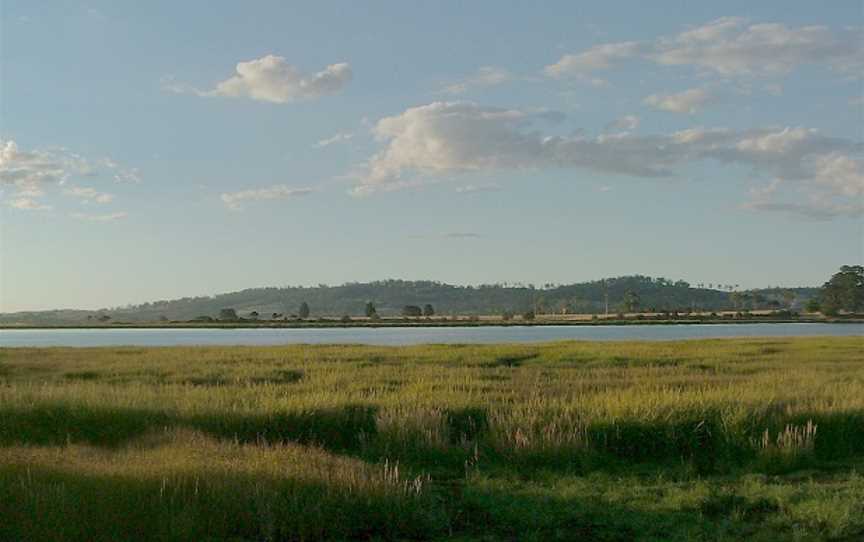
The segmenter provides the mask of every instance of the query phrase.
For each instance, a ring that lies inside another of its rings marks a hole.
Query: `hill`
[[[431,281],[386,280],[366,283],[348,283],[337,286],[254,288],[220,295],[163,300],[96,311],[66,310],[0,314],[0,323],[53,324],[79,324],[99,315],[109,315],[113,321],[142,322],[164,320],[189,320],[202,316],[217,317],[221,309],[232,308],[242,317],[255,310],[264,318],[276,313],[288,315],[295,314],[303,301],[309,304],[312,316],[363,315],[366,302],[373,302],[381,316],[398,315],[405,305],[433,305],[437,314],[451,315],[500,314],[506,311],[521,312],[532,309],[539,313],[604,313],[608,304],[609,312],[623,311],[626,300],[638,303],[638,309],[646,311],[664,311],[753,309],[786,307],[793,292],[793,307],[799,306],[818,292],[817,288],[767,289],[738,292],[713,288],[693,287],[688,282],[634,275],[566,285],[547,284],[543,287],[518,284],[498,284],[460,286]]]

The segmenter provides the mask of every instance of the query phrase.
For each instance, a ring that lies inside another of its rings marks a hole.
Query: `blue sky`
[[[336,283],[386,278],[433,279],[462,284],[507,281],[567,283],[633,273],[746,287],[820,284],[841,265],[864,261],[862,131],[862,10],[860,2],[668,2],[660,3],[492,2],[246,2],[31,2],[3,0],[0,18],[0,311],[71,307],[94,308],[269,285]]]

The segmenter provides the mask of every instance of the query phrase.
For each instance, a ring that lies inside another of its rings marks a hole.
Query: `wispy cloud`
[[[464,231],[455,231],[453,232],[445,232],[409,235],[408,237],[414,239],[479,239],[484,236],[476,232]]]
[[[96,203],[103,204],[110,203],[113,199],[113,195],[108,193],[98,191],[91,187],[72,186],[64,190],[64,194],[78,198],[84,201],[92,201]]]
[[[53,206],[41,203],[37,200],[31,197],[18,197],[8,201],[7,203],[10,207],[21,210],[36,211],[44,211],[51,210]]]
[[[111,159],[90,160],[64,148],[22,150],[14,140],[0,140],[0,187],[10,188],[13,200],[8,205],[21,210],[47,210],[50,206],[39,203],[38,199],[46,196],[49,190],[66,185],[72,178],[97,178],[107,173],[117,182],[140,181],[140,176],[137,170],[123,167]],[[114,196],[94,189],[71,185],[64,189],[65,194],[100,203],[109,203]]]
[[[350,141],[354,135],[353,133],[345,132],[339,132],[331,137],[323,139],[318,141],[315,146],[318,148],[323,148],[334,144],[346,142]]]
[[[657,110],[680,113],[694,114],[706,106],[718,102],[717,97],[712,94],[704,88],[693,88],[678,93],[666,94],[654,94],[647,97],[643,100],[643,103]]]
[[[804,64],[825,65],[842,74],[860,74],[864,61],[864,41],[861,28],[834,29],[819,25],[791,27],[781,23],[752,23],[744,17],[722,17],[701,26],[691,27],[673,36],[663,36],[651,41],[614,42],[594,46],[584,51],[565,55],[543,70],[547,76],[557,78],[579,77],[592,72],[611,69],[621,61],[637,59],[669,66],[688,66],[725,77],[758,76],[781,76]]]
[[[477,239],[482,237],[482,235],[478,233],[472,232],[450,232],[442,234],[442,237],[453,239]]]
[[[74,213],[71,216],[75,219],[92,222],[111,222],[125,218],[129,215],[125,212],[114,212],[116,213],[100,214]]]
[[[502,68],[490,66],[483,66],[474,73],[459,81],[446,85],[442,90],[444,93],[457,95],[462,94],[474,89],[496,86],[513,80],[514,76],[508,71]]]
[[[606,130],[610,132],[631,132],[637,129],[640,124],[640,120],[638,116],[634,115],[626,115],[606,125]]]
[[[485,183],[487,184],[474,185],[476,184],[471,184],[460,186],[456,188],[456,192],[462,194],[468,194],[488,192],[497,192],[502,190],[502,188],[499,184],[495,183]]]
[[[305,196],[312,193],[314,189],[308,188],[291,188],[285,185],[275,185],[263,188],[246,190],[222,194],[221,199],[226,206],[232,210],[241,210],[243,202],[252,201],[270,200],[291,198]]]

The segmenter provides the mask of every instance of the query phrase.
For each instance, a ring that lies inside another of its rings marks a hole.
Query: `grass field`
[[[573,342],[534,345],[377,347],[343,346],[0,349],[0,540],[549,540],[864,540],[864,386],[864,337],[615,343]]]

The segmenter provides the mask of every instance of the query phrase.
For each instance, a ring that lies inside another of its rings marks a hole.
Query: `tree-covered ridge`
[[[116,320],[131,321],[186,320],[204,316],[218,318],[223,309],[233,309],[240,317],[246,317],[254,311],[266,318],[273,314],[289,316],[299,314],[304,303],[308,305],[311,316],[368,316],[369,302],[381,317],[402,315],[406,306],[433,307],[436,315],[474,315],[534,312],[538,314],[595,313],[630,311],[738,310],[800,306],[819,292],[816,288],[772,289],[737,291],[734,285],[692,285],[684,281],[633,275],[566,285],[487,284],[461,286],[426,280],[414,281],[390,279],[365,283],[352,282],[337,286],[294,287],[275,287],[253,288],[225,294],[157,301],[98,311]],[[0,321],[27,320],[35,322],[49,320],[80,321],[95,311],[45,311],[47,312],[0,316]]]

